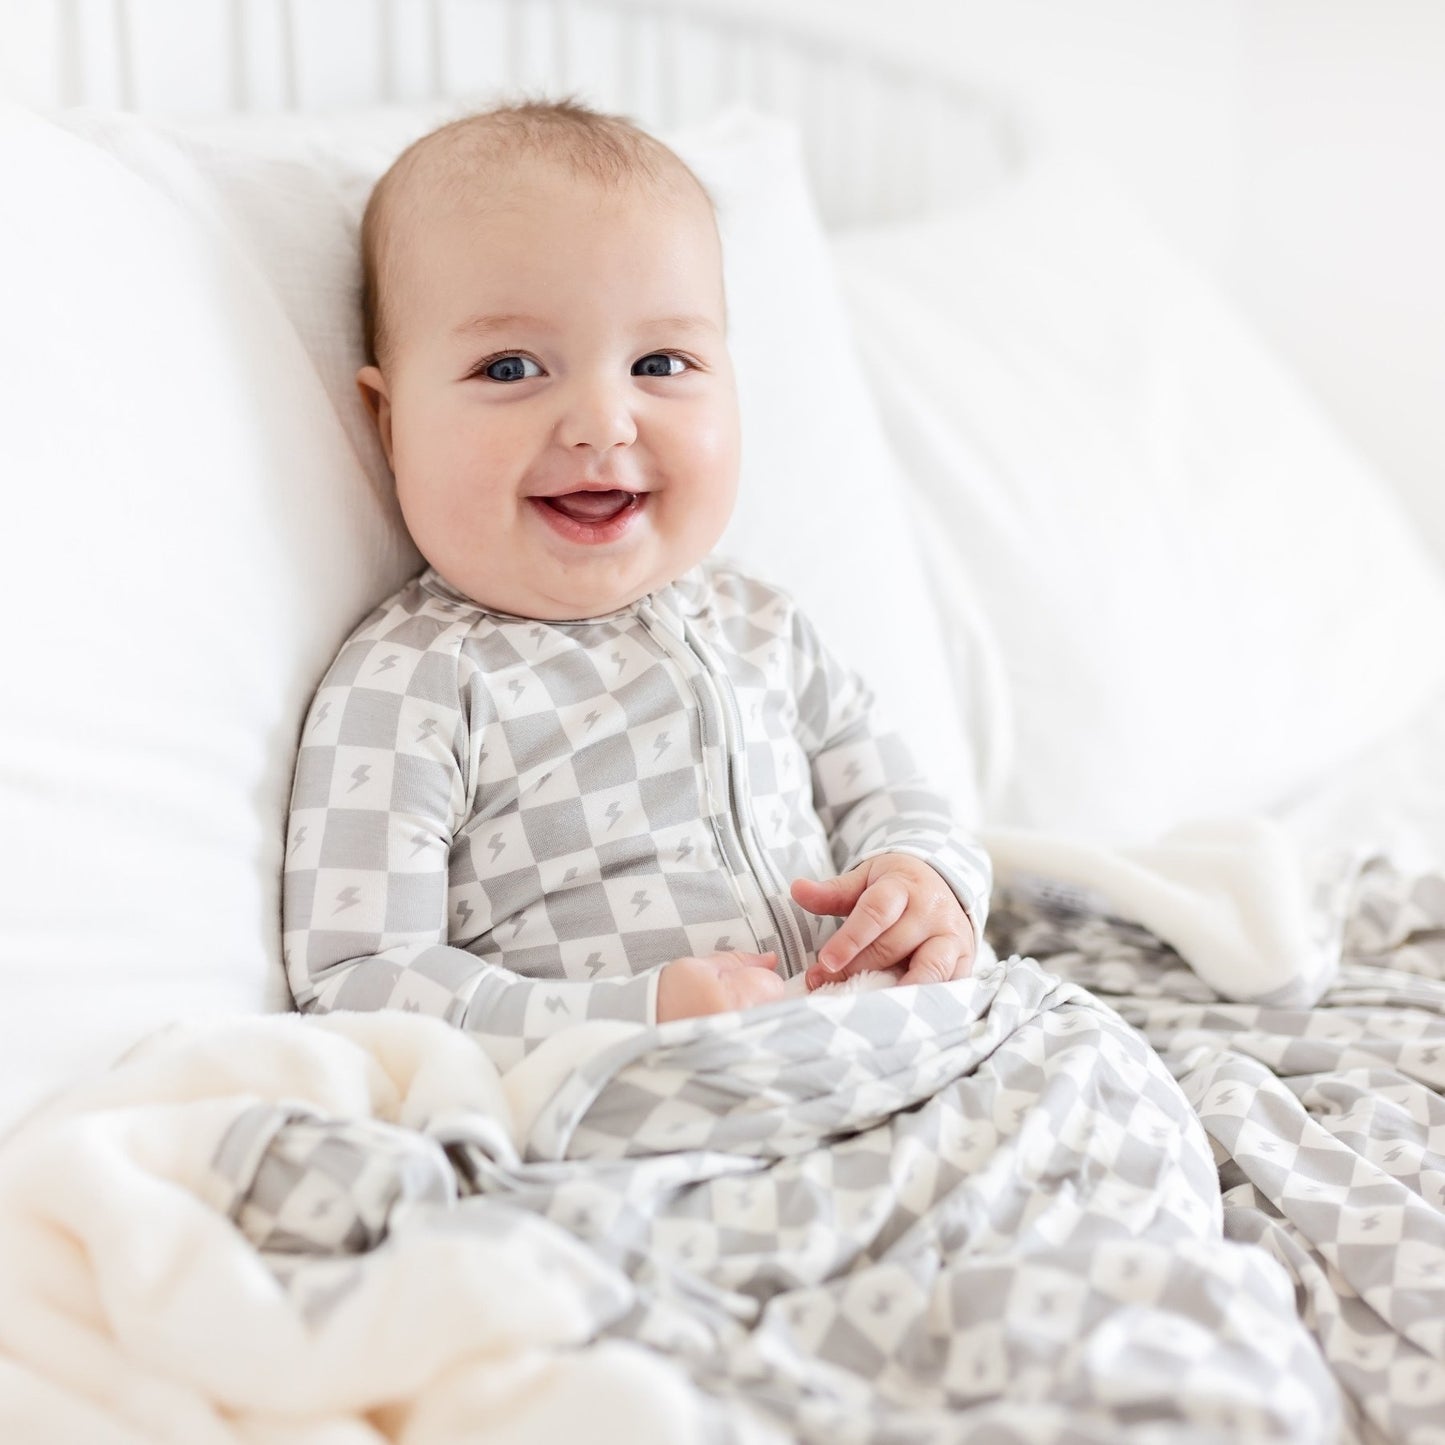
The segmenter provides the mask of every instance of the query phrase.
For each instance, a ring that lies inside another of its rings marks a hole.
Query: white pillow
[[[6,343],[0,352],[12,501],[0,551],[7,699],[0,711],[0,820],[5,888],[0,918],[0,1121],[85,1065],[100,1067],[138,1035],[173,1018],[282,1004],[277,882],[295,739],[309,694],[348,629],[419,564],[397,521],[385,468],[350,380],[360,358],[355,227],[366,188],[398,147],[435,115],[391,116],[388,136],[357,130],[359,156],[300,130],[180,141],[131,116],[67,116],[68,128],[12,107],[0,111],[0,226],[8,260],[0,279]],[[807,205],[792,141],[756,127],[699,139],[686,151],[727,200],[733,309],[746,384],[748,480],[759,554],[820,613],[821,625],[933,734],[932,761],[961,772],[942,655],[911,558],[893,468],[846,350],[823,241]],[[775,358],[809,345],[816,327],[829,351],[806,356],[816,375],[783,381]],[[892,574],[872,606],[858,580]]]
[[[174,1017],[263,1006],[279,1000],[278,841],[298,718],[341,633],[412,567],[388,514],[359,476],[351,445],[295,331],[259,274],[231,247],[102,150],[22,109],[0,106],[0,225],[6,264],[0,270],[0,394],[5,398],[8,505],[0,546],[6,700],[0,708],[0,980],[0,1120],[81,1066],[102,1064],[141,1033]]]
[[[1179,259],[1094,166],[1058,161],[1038,165],[1008,192],[950,218],[850,234],[833,247],[860,354],[928,532],[935,569],[970,579],[1003,650],[1014,734],[991,745],[1013,765],[984,803],[991,822],[1065,830],[1101,840],[1145,841],[1193,817],[1258,809],[1309,783],[1411,715],[1445,678],[1445,587],[1381,481],[1345,446],[1320,411],[1217,294]]]

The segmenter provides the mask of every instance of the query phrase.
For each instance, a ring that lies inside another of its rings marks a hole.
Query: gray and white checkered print
[[[828,653],[787,595],[712,562],[620,613],[576,622],[541,623],[485,612],[427,570],[369,617],[342,650],[317,692],[302,734],[289,822],[284,893],[284,945],[292,988],[302,1009],[398,1007],[443,1017],[519,1057],[541,1040],[583,1019],[654,1019],[657,967],[675,958],[728,950],[779,951],[787,975],[802,971],[835,926],[793,903],[787,885],[796,876],[822,879],[881,852],[921,855],[945,877],[982,931],[990,882],[988,858],[951,819],[946,801],[923,784],[899,736],[879,730],[868,691]]]
[[[551,1249],[592,1300],[592,1339],[639,1342],[684,1370],[706,1403],[707,1439],[753,1439],[761,1423],[802,1441],[1290,1441],[1437,1442],[1445,1406],[1445,877],[1408,875],[1376,860],[1328,891],[1343,955],[1321,1003],[1301,1009],[1221,1002],[1167,945],[1136,925],[1082,908],[1004,891],[995,901],[989,937],[1009,961],[960,984],[786,1001],[754,1012],[628,1031],[563,1074],[522,1142],[454,1109],[378,1148],[377,1126],[259,1105],[215,1160],[218,1186],[310,1318],[343,1307],[365,1261],[414,1231],[442,1229],[516,1233],[519,1248]],[[348,1198],[353,1217],[308,1214],[287,1199]]]
[[[1342,1390],[1351,1439],[1430,1442],[1445,1439],[1445,876],[1407,874],[1378,859],[1357,874],[1350,894],[1338,900],[1343,952],[1333,983],[1313,1008],[1290,1009],[1225,1003],[1215,999],[1173,950],[1142,930],[1114,919],[1041,910],[1005,896],[995,899],[992,932],[996,946],[1033,952],[1053,970],[1106,999],[1159,1050],[1209,1135],[1220,1170],[1225,1232],[1231,1238],[1260,1245],[1288,1271],[1299,1304]]]
[[[291,1248],[269,1254],[303,1310],[344,1309],[346,1292],[333,1272],[350,1238],[371,1234],[380,1196],[402,1238],[419,1229],[481,1227],[495,1208],[510,1229],[521,1215],[584,1248],[597,1305],[593,1338],[645,1345],[682,1368],[708,1406],[713,1439],[742,1441],[759,1418],[800,1441],[1117,1440],[1125,1422],[1144,1440],[1333,1440],[1340,1394],[1295,1306],[1287,1274],[1267,1254],[1221,1238],[1218,1182],[1205,1133],[1161,1061],[1111,1009],[1022,958],[956,984],[790,1000],[744,1013],[627,1031],[563,1076],[520,1144],[443,1110],[423,1132],[453,1166],[459,1206],[418,1205],[369,1167],[377,1140],[350,1120],[332,1121],[331,1148],[360,1156],[352,1169],[325,1164],[329,1177],[354,1176],[352,1224],[329,1218],[314,1238],[323,1289],[315,1293]],[[246,1227],[256,1193],[289,1183],[296,1160],[320,1152],[314,1119],[276,1129],[280,1164],[229,1176],[233,1216]],[[400,1143],[381,1150],[393,1171],[416,1165]],[[262,1217],[305,1218],[273,1197]],[[290,1188],[332,1197],[297,1178]]]

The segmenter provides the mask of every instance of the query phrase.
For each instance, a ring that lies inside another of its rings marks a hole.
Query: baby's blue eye
[[[541,375],[541,367],[531,358],[519,355],[506,355],[492,360],[484,365],[482,372],[487,378],[499,382],[515,382]]]
[[[668,353],[653,353],[642,357],[632,365],[631,372],[634,376],[663,377],[677,375],[687,369],[687,362],[680,356]]]

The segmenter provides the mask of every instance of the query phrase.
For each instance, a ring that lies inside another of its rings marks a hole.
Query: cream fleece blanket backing
[[[585,1251],[550,1232],[542,1249],[521,1250],[460,1232],[426,1231],[371,1259],[345,1309],[309,1323],[249,1241],[213,1203],[219,1187],[211,1169],[229,1129],[257,1100],[287,1100],[330,1116],[408,1121],[433,1114],[440,1090],[451,1109],[478,1109],[507,1129],[514,1112],[493,1066],[469,1039],[438,1021],[388,1012],[321,1019],[270,1018],[170,1031],[143,1046],[113,1073],[61,1100],[5,1146],[0,1183],[0,1438],[29,1445],[148,1445],[164,1440],[199,1445],[368,1445],[394,1440],[421,1445],[464,1438],[468,1421],[487,1420],[487,1440],[525,1445],[596,1439],[599,1419],[611,1439],[674,1445],[697,1434],[688,1390],[678,1373],[654,1354],[624,1342],[576,1349],[592,1328],[587,1293],[598,1272]],[[590,1024],[572,1046],[584,1051],[607,1043],[609,1027]],[[525,1113],[532,1095],[525,1075],[511,1081],[511,1094]],[[538,1051],[530,1072],[543,1080],[559,1063]]]
[[[1319,999],[1338,967],[1345,894],[1368,850],[1304,855],[1282,825],[1269,819],[1244,817],[1203,821],[1174,830],[1154,845],[1118,849],[1024,830],[996,829],[983,837],[995,869],[995,888],[1083,912],[1098,911],[1141,925],[1167,942],[1220,997],[1229,1001],[1307,1006]]]

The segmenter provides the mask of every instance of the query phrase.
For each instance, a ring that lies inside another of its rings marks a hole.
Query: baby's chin
[[[484,579],[473,579],[470,586],[465,579],[452,578],[443,567],[436,567],[452,587],[488,611],[543,622],[583,621],[603,617],[621,611],[676,579],[670,573],[659,578],[641,577],[625,582],[620,579],[610,585],[578,579],[569,587],[563,578],[550,585],[488,585]]]
[[[423,554],[450,586],[488,611],[543,622],[583,621],[616,614],[683,577],[705,558],[716,539],[710,529],[696,528],[685,536],[665,535],[646,518],[620,546],[591,549],[566,546],[544,533],[541,546],[524,528],[510,554],[493,547],[487,555],[452,544],[452,538],[434,537],[435,546],[422,548]]]

